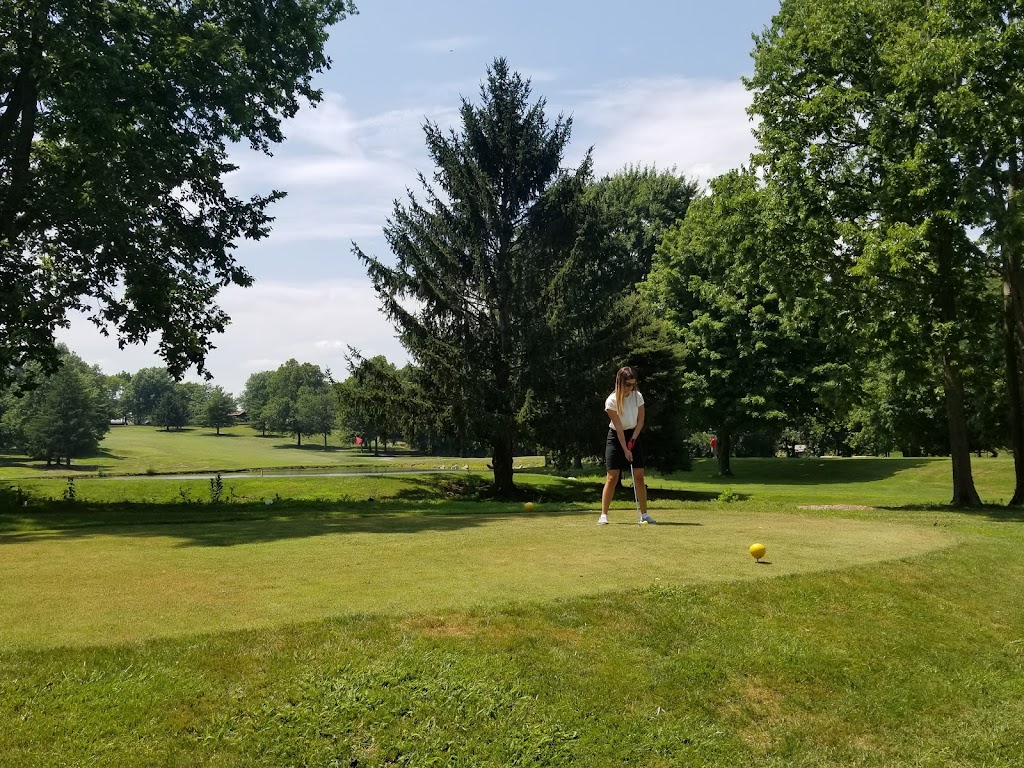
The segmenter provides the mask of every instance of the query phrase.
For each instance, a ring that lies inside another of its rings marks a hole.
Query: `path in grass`
[[[593,513],[396,516],[227,522],[168,526],[143,525],[0,534],[0,648],[119,643],[158,637],[284,624],[335,615],[415,612],[492,606],[602,592],[638,586],[756,579],[840,568],[926,553],[949,545],[957,539],[943,528],[751,511],[744,509],[665,509],[657,527],[636,527],[631,511],[617,511],[610,526],[598,527]],[[755,564],[746,549],[754,540],[767,543],[769,564]]]

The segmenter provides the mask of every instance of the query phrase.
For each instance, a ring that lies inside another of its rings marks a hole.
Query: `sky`
[[[531,81],[534,98],[544,98],[551,123],[561,114],[572,117],[572,135],[564,165],[574,168],[591,147],[597,177],[637,164],[672,168],[702,182],[747,162],[754,145],[742,76],[752,73],[752,35],[762,31],[778,8],[777,0],[658,1],[556,0],[492,3],[479,0],[356,0],[359,12],[332,28],[327,48],[333,66],[314,80],[324,99],[283,124],[286,140],[268,157],[238,145],[230,157],[239,168],[227,180],[229,191],[244,198],[283,189],[288,197],[274,205],[271,236],[259,242],[241,241],[234,253],[255,279],[253,287],[223,289],[218,302],[233,319],[206,360],[214,383],[239,396],[250,374],[275,368],[291,358],[329,368],[338,380],[346,376],[345,352],[351,346],[367,357],[381,354],[400,366],[408,360],[351,245],[387,261],[391,255],[381,232],[396,200],[419,190],[417,172],[430,178],[434,169],[425,151],[423,122],[457,128],[461,99],[477,102],[487,68],[498,56]],[[155,352],[156,341],[120,350],[80,315],[57,337],[88,362],[110,373],[163,364]]]

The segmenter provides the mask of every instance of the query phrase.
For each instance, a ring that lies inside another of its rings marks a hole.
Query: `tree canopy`
[[[979,247],[970,233],[986,216],[978,185],[977,146],[963,128],[962,111],[977,99],[968,98],[978,63],[969,32],[957,25],[975,12],[979,4],[921,3],[914,0],[868,0],[854,5],[843,0],[784,0],[780,12],[756,44],[752,112],[761,118],[756,130],[765,178],[781,202],[779,223],[789,228],[789,241],[773,261],[779,268],[780,280],[835,307],[857,291],[864,297],[862,322],[871,324],[880,342],[912,332],[919,347],[929,350],[944,393],[953,468],[953,502],[970,506],[980,502],[971,477],[964,381],[965,355],[986,321],[987,277],[995,273],[992,254]]]
[[[280,120],[293,116],[303,102],[317,102],[321,96],[311,79],[330,64],[324,50],[328,27],[356,10],[350,0],[282,0],[278,2],[62,0],[44,3],[14,0],[0,4],[0,385],[31,360],[52,371],[59,359],[53,331],[66,324],[69,311],[80,310],[125,345],[160,334],[159,351],[176,378],[193,365],[202,373],[212,337],[230,321],[214,300],[226,285],[250,285],[252,278],[232,254],[238,239],[260,239],[270,231],[269,205],[284,194],[276,190],[244,200],[228,193],[223,178],[236,167],[227,160],[228,145],[243,141],[262,153],[283,139]]]
[[[655,255],[654,268],[644,289],[675,327],[683,347],[681,383],[691,424],[716,432],[721,473],[731,474],[729,459],[733,437],[742,432],[797,419],[813,399],[812,385],[816,366],[823,361],[823,345],[816,343],[815,330],[784,310],[780,296],[759,272],[769,246],[764,236],[769,211],[756,175],[748,170],[730,172],[711,181],[709,192],[692,203],[683,222],[666,234]]]
[[[89,365],[61,346],[61,364],[53,375],[40,378],[41,385],[17,397],[7,396],[7,407],[0,410],[3,420],[3,431],[15,448],[33,458],[45,459],[47,466],[53,463],[71,465],[72,459],[91,454],[109,429],[112,406],[107,394],[104,377],[99,370]]]

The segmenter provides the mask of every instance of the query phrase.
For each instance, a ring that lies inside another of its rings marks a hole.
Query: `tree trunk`
[[[1024,505],[1024,413],[1022,413],[1021,339],[1018,333],[1016,318],[1014,281],[1020,283],[1019,265],[1015,265],[1015,257],[1007,255],[1004,248],[1004,268],[1006,272],[1004,280],[1004,328],[1011,443],[1014,457],[1015,481],[1015,490],[1009,505]],[[1012,276],[1016,272],[1016,279]]]
[[[297,435],[298,443],[298,447],[301,447],[302,443],[302,433],[298,431]]]
[[[732,476],[730,461],[731,453],[731,432],[725,428],[720,428],[716,430],[717,441],[716,452],[720,476]]]
[[[494,480],[494,490],[498,496],[507,497],[514,491],[513,468],[513,442],[511,430],[505,429],[495,438],[492,461]]]
[[[22,61],[11,92],[10,99],[0,118],[0,148],[4,157],[10,160],[9,178],[4,195],[0,199],[0,232],[14,242],[19,234],[18,217],[25,211],[25,195],[31,170],[31,156],[37,113],[38,98],[35,77],[31,69],[36,57],[35,50],[20,51]]]
[[[1008,164],[1009,180],[1004,221],[999,228],[1001,232],[1000,245],[1003,263],[1004,297],[1004,332],[1006,336],[1007,383],[1010,411],[1010,429],[1015,471],[1015,489],[1010,505],[1024,505],[1024,407],[1022,393],[1024,362],[1024,285],[1024,269],[1022,269],[1019,236],[1014,232],[1015,212],[1022,181],[1019,159],[1016,153],[1011,153]]]
[[[952,463],[953,496],[950,503],[954,506],[968,507],[982,505],[974,484],[971,469],[970,444],[964,405],[964,392],[958,357],[958,340],[952,334],[941,340],[941,358]],[[948,229],[948,222],[936,221],[938,257],[937,286],[937,298],[940,322],[954,328],[957,321],[956,302],[957,287],[953,269],[954,245]]]
[[[967,425],[964,409],[962,380],[959,371],[944,354],[943,367],[946,405],[950,436],[953,482],[953,497],[950,503],[954,506],[969,507],[982,505],[973,481]]]
[[[328,433],[324,433],[324,449],[326,450],[328,447]]]

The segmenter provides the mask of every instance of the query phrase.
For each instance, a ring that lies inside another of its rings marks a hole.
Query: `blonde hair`
[[[631,380],[636,381],[636,375],[632,368],[627,366],[622,368],[616,373],[615,386],[615,390],[616,412],[620,415],[622,414],[624,400],[627,395],[626,388],[626,381]],[[634,392],[636,388],[634,383]]]

